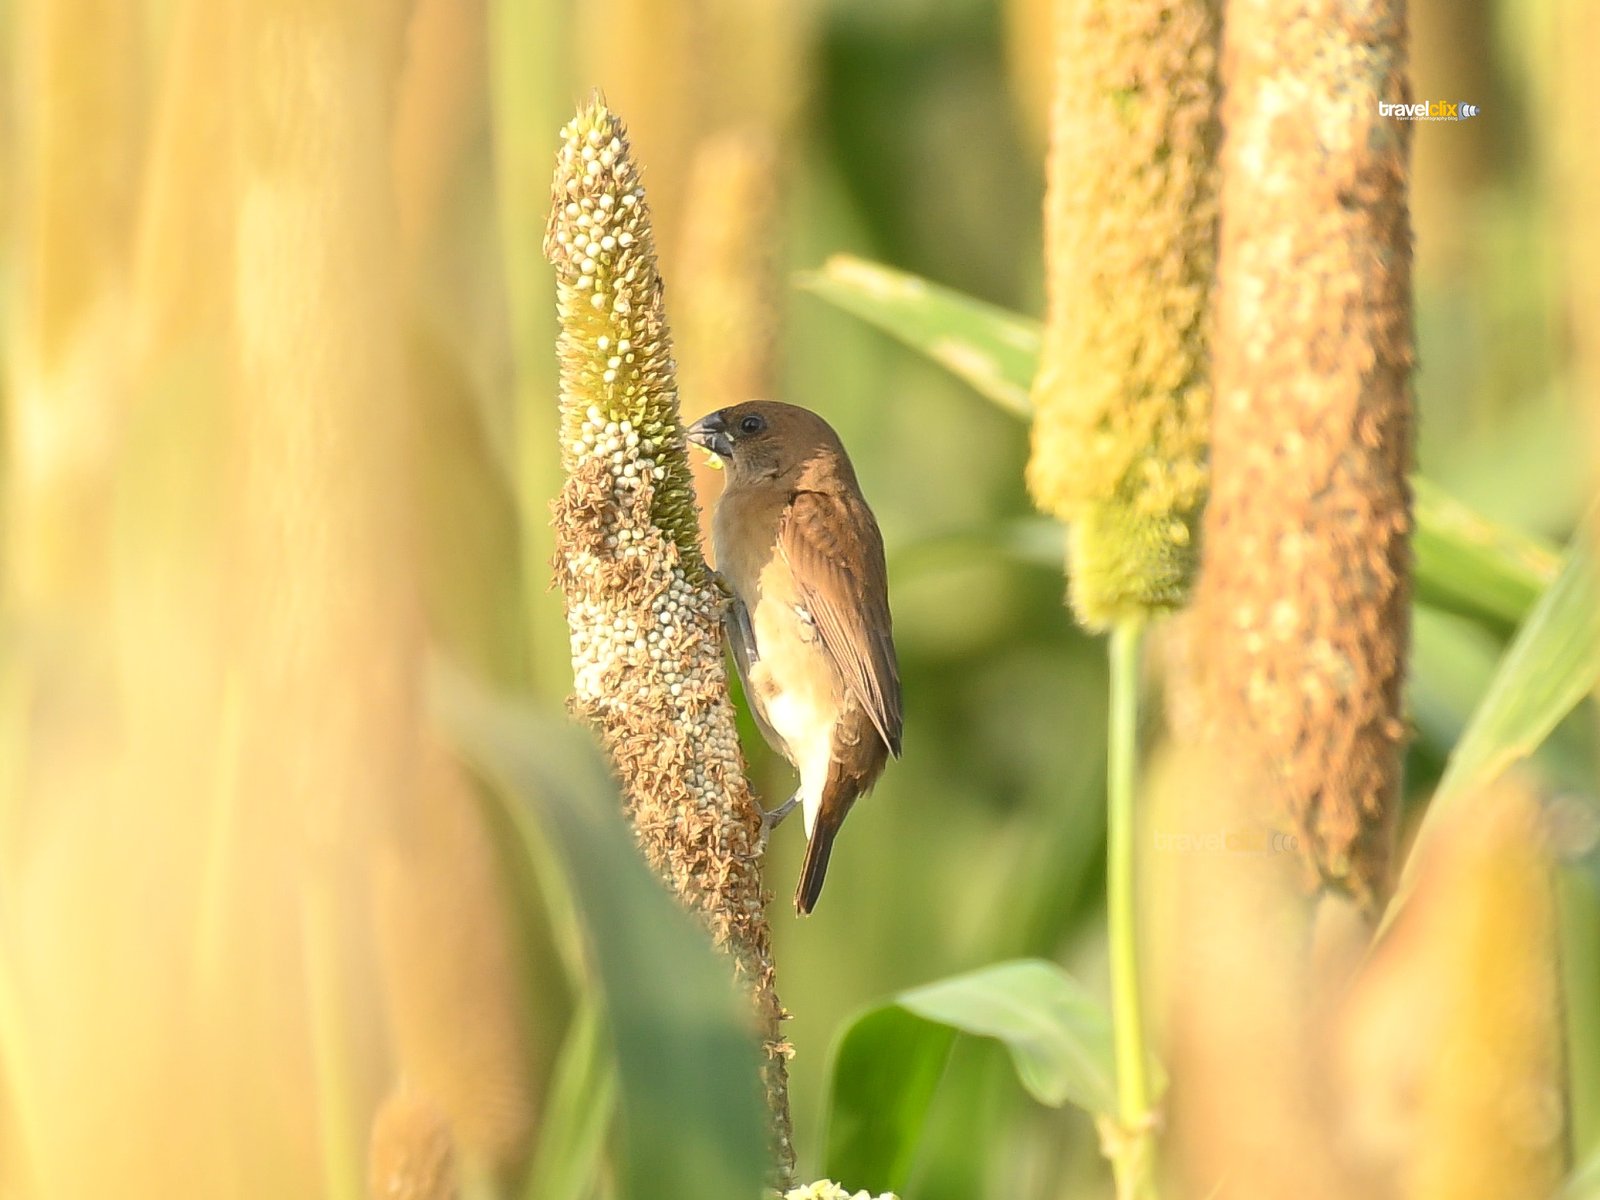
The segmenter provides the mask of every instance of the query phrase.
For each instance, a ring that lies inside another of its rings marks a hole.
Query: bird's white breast
[[[749,668],[750,699],[764,722],[783,744],[775,746],[800,773],[800,798],[808,838],[812,830],[830,770],[833,733],[841,702],[835,674],[809,616],[798,604],[798,593],[788,567],[774,543],[781,510],[748,503],[730,503],[726,494],[713,519],[718,567],[749,612],[758,658]]]
[[[839,716],[839,703],[833,671],[810,620],[775,596],[758,594],[751,615],[759,657],[751,671],[751,681],[766,722],[784,743],[779,748],[800,773],[800,797],[808,837],[812,830],[830,769],[834,728]]]

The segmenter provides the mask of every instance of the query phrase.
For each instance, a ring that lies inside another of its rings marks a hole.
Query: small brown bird
[[[737,666],[761,733],[801,775],[797,793],[765,817],[770,830],[799,803],[809,842],[794,904],[799,914],[811,913],[821,891],[834,839],[855,800],[873,787],[891,755],[900,756],[902,728],[901,693],[888,598],[886,565],[881,535],[839,437],[823,419],[804,408],[776,402],[750,401],[711,413],[688,429],[688,439],[724,460],[728,477],[712,521],[718,567],[732,594],[727,629]]]

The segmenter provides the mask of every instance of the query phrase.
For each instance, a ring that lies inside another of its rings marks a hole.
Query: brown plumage
[[[727,480],[712,521],[718,568],[733,594],[727,632],[759,729],[801,775],[795,797],[768,816],[774,824],[798,801],[804,815],[809,844],[795,899],[796,911],[809,914],[820,895],[834,838],[855,800],[873,786],[890,756],[901,750],[901,694],[892,630],[882,538],[839,437],[825,421],[802,407],[756,400],[711,413],[690,428],[689,439],[725,460]]]

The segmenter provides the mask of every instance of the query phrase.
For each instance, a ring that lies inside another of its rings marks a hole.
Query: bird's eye
[[[740,421],[740,431],[745,434],[753,434],[758,433],[765,428],[766,422],[762,416],[755,414],[750,414]]]

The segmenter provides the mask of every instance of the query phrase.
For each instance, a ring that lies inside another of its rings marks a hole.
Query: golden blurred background
[[[454,1175],[467,1196],[519,1195],[575,1011],[569,921],[528,873],[426,711],[434,657],[557,713],[572,682],[546,518],[557,487],[553,281],[539,251],[559,127],[593,86],[628,123],[655,217],[686,418],[759,393],[815,407],[840,429],[885,531],[907,702],[906,755],[853,817],[817,916],[800,923],[773,907],[801,1160],[817,1156],[829,1041],[849,1014],[893,991],[1012,955],[1059,960],[1099,986],[1104,655],[1064,618],[1059,555],[1022,489],[1027,429],[928,363],[790,283],[837,251],[861,253],[1020,312],[1039,314],[1048,0],[0,0],[7,83],[0,100],[0,310],[4,323],[0,481],[0,1197],[443,1196],[381,1189],[383,1179]],[[1600,372],[1600,211],[1592,151],[1596,6],[1588,0],[1419,0],[1411,6],[1414,95],[1472,101],[1482,117],[1416,129],[1413,177],[1422,470],[1491,518],[1564,542],[1588,504],[1589,443],[1572,430]],[[1109,1195],[1091,1124],[1027,1100],[997,1046],[958,1043],[911,1189],[918,1200]],[[1479,630],[1418,616],[1408,789],[1427,794],[1499,648]],[[1536,766],[1547,786],[1594,794],[1592,718],[1568,724]],[[770,802],[789,794],[789,771],[745,728],[755,783]],[[768,852],[772,880],[795,877],[802,841],[786,827]],[[1589,1080],[1582,1132],[1594,1138],[1598,1084]]]

